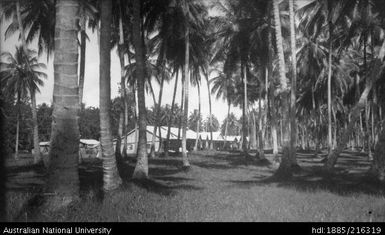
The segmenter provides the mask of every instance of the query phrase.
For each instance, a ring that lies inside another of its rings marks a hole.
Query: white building
[[[137,145],[139,133],[137,128],[128,132],[125,137],[127,140],[127,154],[136,154],[137,149]],[[178,140],[178,132],[179,128],[171,127],[170,130],[170,145],[169,147],[171,151],[175,151],[179,148],[181,144],[182,134],[182,129],[180,132],[180,137]],[[163,143],[167,137],[168,127],[164,126],[160,126],[160,134],[158,127],[155,137],[155,150],[158,151],[160,143],[160,139]],[[150,153],[151,149],[153,134],[154,130],[154,126],[147,126],[146,132],[147,144],[147,152]],[[186,134],[188,149],[191,145],[192,141],[195,141],[197,133],[191,130],[187,130]],[[121,151],[123,151],[124,137],[121,137]],[[116,144],[116,140],[114,140],[114,147]]]

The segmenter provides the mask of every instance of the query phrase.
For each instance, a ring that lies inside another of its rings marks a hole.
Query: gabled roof
[[[209,139],[210,141],[211,137],[211,133],[209,132],[200,132],[199,134],[201,139],[204,140]],[[224,140],[223,135],[222,137],[221,132],[212,132],[213,136],[213,140],[220,140],[220,141]]]
[[[170,130],[170,139],[177,139],[178,137],[178,132],[179,128],[173,127],[171,127]],[[187,139],[196,139],[196,137],[197,133],[191,130],[187,130],[186,135]],[[168,130],[168,127],[164,126],[161,126],[160,128],[161,132],[161,136],[163,139],[166,138]],[[146,129],[146,131],[152,135],[154,130],[154,126],[150,126],[148,125]],[[131,135],[133,132],[134,134],[135,129],[133,129],[127,133],[126,136]],[[160,138],[159,133],[159,129],[157,129],[156,137]],[[180,138],[182,138],[182,129],[180,133]]]
[[[92,139],[80,139],[80,143],[88,145],[99,145],[99,141]]]
[[[92,145],[94,146],[99,145],[99,141],[92,139],[80,139],[80,143],[87,145]],[[39,145],[40,146],[49,146],[50,144],[50,142],[48,141],[44,142],[40,142]]]

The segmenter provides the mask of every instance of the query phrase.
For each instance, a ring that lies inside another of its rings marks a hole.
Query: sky
[[[90,40],[87,41],[86,54],[85,80],[84,83],[84,94],[83,101],[87,106],[99,107],[99,47],[97,41],[97,35],[90,30],[86,30]],[[53,85],[54,81],[53,64],[53,56],[47,61],[47,54],[42,54],[39,60],[47,65],[47,68],[44,72],[49,76],[44,82],[44,86],[40,88],[41,92],[37,96],[37,104],[46,103],[51,105],[53,94]],[[118,89],[120,81],[120,65],[116,47],[111,52],[111,98],[118,97]],[[9,23],[2,21],[0,32],[0,52],[6,51],[14,53],[15,46],[19,45],[18,34],[13,35],[5,40],[4,33]],[[212,113],[216,116],[220,123],[226,118],[227,112],[227,103],[223,100],[216,100],[214,95],[211,95],[212,101]],[[206,82],[203,78],[201,85],[201,110],[204,120],[209,114],[209,96]],[[165,84],[162,99],[162,105],[171,104],[173,95],[174,79]],[[189,103],[189,114],[198,108],[199,101],[197,88],[190,86]],[[146,95],[146,107],[150,109],[153,105],[153,101],[151,95]],[[180,104],[181,90],[181,84],[179,81],[178,85],[176,103]],[[231,106],[231,111],[239,118],[241,115],[241,109]],[[160,87],[153,83],[154,91],[157,98],[158,96]],[[35,40],[28,48],[37,50],[37,44]],[[308,0],[297,1],[300,6]],[[216,74],[214,73],[210,75],[211,79]]]
[[[87,107],[91,106],[95,107],[99,107],[99,48],[97,40],[97,34],[90,30],[86,30],[89,37],[86,48],[86,59],[85,76],[83,101]],[[45,103],[52,104],[54,78],[53,63],[53,55],[47,62],[47,57],[45,53],[40,56],[39,62],[47,64],[47,70],[41,70],[49,76],[44,82],[44,86],[39,88],[41,92],[36,95],[37,104]],[[116,47],[111,52],[111,98],[117,97],[120,80],[120,65]],[[6,22],[0,25],[1,29],[0,44],[0,51],[3,52],[7,51],[13,54],[16,46],[20,44],[18,38],[18,34],[13,35],[5,40],[4,35],[5,31],[8,26],[9,22]],[[227,104],[222,100],[216,100],[214,95],[212,95],[212,112],[221,124],[226,117],[227,113]],[[203,78],[201,85],[201,112],[204,119],[209,115],[209,96],[206,82]],[[169,104],[171,105],[175,80],[173,78],[169,83],[165,82],[162,98],[162,105]],[[194,109],[198,109],[199,101],[197,88],[190,85],[189,104],[189,113],[193,113]],[[151,108],[154,104],[151,96],[147,93],[146,98],[146,107]],[[181,90],[181,84],[179,81],[176,96],[176,103],[180,104]],[[241,117],[241,109],[232,106],[231,110],[237,117]],[[158,98],[160,87],[152,82],[156,99]],[[37,50],[37,39],[28,46],[31,49]],[[209,78],[211,78],[216,75],[212,73]]]

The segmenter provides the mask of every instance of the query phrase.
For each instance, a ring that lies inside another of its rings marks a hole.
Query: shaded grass
[[[240,153],[234,153],[209,151],[188,154],[192,169],[185,171],[182,167],[181,157],[175,157],[149,159],[150,179],[134,181],[131,178],[135,163],[135,158],[125,159],[121,166],[121,174],[124,184],[117,190],[110,193],[102,193],[102,169],[100,160],[84,162],[79,169],[80,177],[81,201],[54,213],[41,215],[33,220],[41,221],[226,221],[385,221],[385,187],[365,173],[369,166],[366,161],[366,156],[361,153],[356,154],[344,153],[337,166],[337,172],[331,176],[321,170],[322,164],[319,158],[314,158],[313,153],[303,152],[298,152],[298,160],[303,170],[289,179],[277,179],[272,177],[275,170],[274,166],[261,164],[257,161],[246,158]],[[272,160],[272,154],[267,154],[268,160]]]

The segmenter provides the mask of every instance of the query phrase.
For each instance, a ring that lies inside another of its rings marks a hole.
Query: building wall
[[[127,149],[126,153],[129,155],[133,155],[136,154],[137,147],[137,143],[135,135],[135,132],[133,132],[126,136],[127,140]],[[149,154],[151,150],[152,138],[152,134],[147,132],[146,139],[147,137],[147,151]],[[155,139],[155,150],[157,151],[159,147],[159,139],[157,136]],[[121,151],[123,151],[124,143],[124,139],[122,139],[121,147]],[[114,142],[114,146],[116,143],[117,142]],[[114,148],[115,150],[115,145]],[[138,134],[139,136],[139,133]]]

